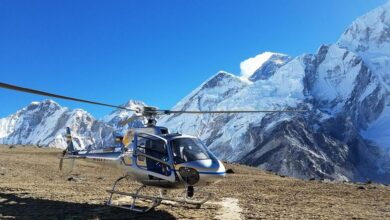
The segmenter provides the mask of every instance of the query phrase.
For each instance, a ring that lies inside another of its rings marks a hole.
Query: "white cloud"
[[[258,55],[254,57],[252,57],[240,63],[241,75],[242,78],[247,79],[260,67],[275,53],[269,52],[265,52],[263,53]]]

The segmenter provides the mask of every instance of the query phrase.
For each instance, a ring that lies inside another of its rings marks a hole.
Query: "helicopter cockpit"
[[[172,149],[173,155],[173,159],[175,164],[179,164],[193,161],[211,159],[212,155],[199,139],[195,138],[183,137],[185,138],[178,138],[174,139],[170,142]]]
[[[180,164],[194,161],[212,159],[217,159],[198,138],[194,137],[187,136],[183,136],[179,134],[175,134],[160,136],[151,136],[150,134],[142,133],[137,134],[137,148],[146,154],[154,158],[167,162],[171,161],[175,164]]]
[[[222,176],[224,173],[224,169],[217,159],[198,138],[186,135],[176,134],[155,134],[136,132],[134,135],[135,144],[133,146],[133,150],[134,154],[133,163],[137,169],[141,169],[148,174],[151,180],[162,179],[172,181],[174,182],[176,176],[175,171],[179,171],[180,175],[183,177],[182,173],[180,169],[185,167],[193,172],[195,171],[197,176],[202,175],[218,174],[223,171]]]

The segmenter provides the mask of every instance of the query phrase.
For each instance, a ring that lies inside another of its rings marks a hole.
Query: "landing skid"
[[[156,207],[160,205],[163,200],[168,201],[187,204],[196,205],[196,208],[200,208],[202,204],[203,204],[213,198],[213,193],[207,193],[205,197],[201,199],[197,200],[189,198],[186,190],[182,193],[182,197],[175,198],[171,198],[166,196],[168,190],[160,189],[160,195],[156,196],[142,195],[140,191],[148,186],[143,185],[136,189],[134,193],[123,192],[116,190],[117,184],[122,180],[128,178],[125,176],[117,179],[114,183],[111,190],[106,190],[110,195],[108,202],[107,200],[107,205],[110,206],[124,209],[137,212],[143,213],[147,212]],[[132,203],[129,205],[123,205],[117,204],[119,205],[113,203],[113,195],[118,195],[127,196],[132,198]],[[144,208],[138,207],[136,204],[137,200],[145,200],[150,202],[149,206]]]

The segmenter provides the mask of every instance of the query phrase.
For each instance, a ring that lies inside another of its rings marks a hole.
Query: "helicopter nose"
[[[199,171],[200,175],[200,180],[201,178],[200,184],[207,185],[205,186],[215,184],[219,182],[223,179],[225,178],[226,172],[225,168],[221,161],[217,160],[218,161],[213,161],[214,166],[212,167],[214,168],[207,171]]]
[[[225,173],[226,173],[224,165],[218,160],[210,159],[206,159],[208,160],[200,160],[194,161],[187,163],[181,165],[184,167],[189,167],[194,169],[198,172],[199,176],[199,181],[194,185],[201,186],[205,186],[209,185],[214,184],[220,181],[225,177]]]

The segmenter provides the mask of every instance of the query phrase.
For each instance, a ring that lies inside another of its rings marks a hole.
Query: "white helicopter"
[[[199,208],[213,197],[213,193],[206,193],[200,198],[194,199],[194,194],[198,192],[204,187],[214,184],[222,180],[226,174],[225,168],[221,161],[196,137],[179,133],[171,134],[166,127],[156,126],[156,119],[158,115],[175,114],[216,114],[294,112],[304,112],[300,110],[271,110],[257,111],[245,110],[223,111],[194,111],[160,110],[154,107],[144,107],[140,109],[131,109],[120,106],[85,100],[17,86],[0,82],[0,88],[13,90],[51,97],[122,109],[136,112],[136,116],[125,120],[123,124],[128,123],[138,117],[143,117],[147,119],[147,125],[142,128],[130,128],[124,136],[115,136],[116,146],[95,150],[75,150],[72,139],[70,128],[66,128],[67,142],[67,147],[60,158],[60,170],[64,169],[64,161],[68,161],[73,166],[74,161],[78,159],[85,159],[112,164],[124,170],[124,176],[119,177],[113,184],[112,189],[106,191],[110,194],[107,205],[138,212],[146,212],[158,206],[164,200],[195,205]],[[117,184],[123,180],[133,180],[138,182],[142,185],[133,192],[117,191]],[[114,194],[132,197],[132,203],[127,205],[116,205],[113,201]],[[159,195],[142,195],[141,190],[146,187],[156,187],[160,189]],[[185,189],[180,197],[168,197],[168,189]],[[141,207],[136,204],[138,200],[149,201],[149,206]]]

